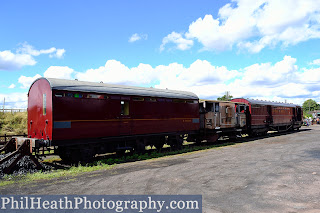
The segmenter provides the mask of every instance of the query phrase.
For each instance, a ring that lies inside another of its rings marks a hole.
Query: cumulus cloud
[[[288,80],[293,79],[292,76],[296,73],[298,69],[297,65],[295,65],[296,61],[296,59],[291,57],[292,56],[285,56],[283,60],[273,65],[270,63],[255,64],[244,68],[244,73],[242,78],[242,82],[246,84],[261,85],[271,85],[276,86],[279,84],[283,84],[283,82],[287,82]]]
[[[145,40],[147,40],[148,36],[147,34],[140,34],[136,33],[134,34],[130,37],[128,41],[131,43],[135,42],[142,39]]]
[[[308,64],[315,65],[320,65],[320,59],[316,59],[311,62]]]
[[[58,49],[54,47],[48,48],[50,49],[45,49],[37,50],[32,46],[25,42],[26,43],[21,44],[21,46],[18,50],[17,52],[30,55],[33,56],[38,56],[42,54],[49,54],[49,58],[50,57],[62,58],[65,52],[65,50],[63,49]]]
[[[216,66],[205,60],[197,60],[187,67],[182,64],[177,63],[173,63],[166,65],[161,65],[153,67],[148,64],[140,64],[135,67],[129,67],[119,61],[113,60],[108,60],[105,65],[97,68],[89,69],[84,72],[76,72],[71,68],[54,66],[50,67],[44,72],[43,76],[70,79],[76,78],[83,81],[100,82],[127,85],[131,85],[148,87],[152,86],[157,88],[190,91],[196,93],[200,98],[207,99],[215,99],[224,95],[225,91],[229,91],[233,97],[256,98],[275,101],[285,101],[300,104],[307,99],[312,98],[320,103],[320,84],[320,68],[299,68],[296,64],[298,60],[290,56],[285,56],[276,63],[269,62],[253,64],[238,70],[231,70],[224,66]],[[37,75],[33,77],[20,76],[19,81],[23,88],[28,88],[35,79],[41,76]]]
[[[43,76],[45,77],[52,78],[69,79],[73,79],[72,76],[75,71],[72,69],[66,66],[51,66],[44,72]],[[19,88],[25,89],[29,88],[34,81],[38,78],[39,78],[43,77],[39,74],[34,75],[36,76],[30,77],[29,77],[21,75],[18,80],[18,81],[21,85],[21,87]]]
[[[10,109],[26,109],[27,107],[27,93],[17,93],[1,94],[0,92],[0,105],[2,109],[3,105],[3,101],[5,98],[5,108]]]
[[[300,73],[296,76],[298,77],[300,81],[307,83],[312,83],[319,84],[320,80],[320,68],[313,69],[312,67],[312,69],[308,69],[304,68],[302,73]]]
[[[202,90],[208,96],[218,89],[219,91],[224,92],[222,85],[226,81],[228,81],[241,74],[235,70],[229,70],[223,66],[220,67],[214,66],[206,60],[197,60],[188,67],[184,67],[182,64],[174,63],[167,65],[161,65],[154,67],[147,64],[140,64],[136,67],[129,68],[120,62],[115,60],[108,60],[105,65],[95,69],[90,69],[85,72],[79,72],[75,74],[77,79],[86,81],[110,83],[129,85],[135,85],[140,86],[153,85],[158,88],[166,88],[179,90],[198,91],[200,95]]]
[[[314,69],[299,68],[296,64],[297,60],[290,56],[284,56],[283,59],[275,63],[267,62],[248,66],[238,70],[230,70],[224,66],[215,66],[205,60],[196,60],[188,68],[178,63],[174,63],[153,67],[147,64],[140,64],[136,67],[130,68],[118,61],[114,60],[107,61],[105,65],[95,69],[90,69],[84,72],[75,72],[75,78],[86,81],[110,83],[141,86],[148,86],[152,85],[157,88],[191,91],[197,94],[200,98],[213,99],[224,95],[225,91],[229,91],[235,97],[246,97],[248,98],[257,97],[268,100],[294,102],[300,104],[307,98],[313,98],[320,102],[320,98],[316,94],[320,93],[320,86],[316,83],[320,81],[320,68]]]
[[[226,85],[228,89],[234,97],[248,97],[271,100],[278,101],[286,101],[301,104],[308,98],[312,98],[320,102],[320,98],[314,94],[320,91],[320,87],[317,83],[320,79],[319,70],[315,69],[307,69],[305,68],[299,69],[296,64],[296,59],[286,55],[282,60],[274,64],[268,63],[255,64],[241,69],[241,77]]]
[[[20,69],[24,66],[30,65],[31,66],[36,64],[36,62],[32,56],[27,54],[15,54],[8,50],[4,50],[6,51],[0,51],[0,70],[13,70]]]
[[[51,57],[61,58],[64,56],[65,50],[63,49],[58,49],[54,47],[47,49],[36,50],[34,47],[25,42],[25,43],[21,44],[19,48],[17,49],[16,53],[11,52],[10,50],[0,51],[0,70],[18,70],[22,68],[24,66],[32,66],[36,64],[37,63],[34,57],[38,56],[42,54],[49,54],[50,59]]]
[[[15,88],[16,85],[14,84],[12,84],[7,88],[11,89]]]
[[[183,38],[183,35],[179,33],[173,32],[167,36],[164,39],[163,37],[162,43],[160,47],[160,51],[163,51],[168,43],[173,43],[175,44],[177,49],[181,50],[185,50],[190,49],[193,45],[193,40]]]
[[[121,84],[134,85],[147,84],[154,80],[156,75],[153,71],[153,69],[150,65],[144,64],[139,64],[138,67],[131,68],[131,69],[126,66],[120,62],[115,60],[108,60],[105,65],[100,67],[96,69],[90,69],[83,73],[79,72],[75,75],[77,79],[82,80],[95,82],[99,82],[101,81],[105,82]]]
[[[21,88],[25,89],[30,87],[30,86],[36,79],[41,77],[41,75],[37,74],[33,77],[20,76],[18,80],[19,83],[22,84]]]
[[[74,70],[66,66],[50,66],[44,73],[44,77],[52,78],[69,79],[73,79],[72,76],[72,75],[74,72]]]
[[[185,90],[192,91],[194,90],[199,91],[200,87],[204,89],[201,91],[206,91],[207,86],[223,84],[225,82],[238,76],[240,72],[233,70],[228,70],[225,66],[219,67],[213,66],[208,61],[204,60],[197,60],[188,67],[183,67],[183,65],[175,64],[169,64],[168,66],[156,67],[155,69],[159,73],[159,77],[160,83],[155,86],[161,88],[168,88],[180,90]],[[210,91],[212,94],[212,90],[207,90]]]
[[[63,58],[64,55],[66,51],[64,50],[66,49],[56,49],[56,51],[50,54],[49,57],[52,58],[54,57],[59,59]]]
[[[199,18],[190,24],[187,33],[180,34],[180,40],[196,40],[202,44],[204,50],[222,50],[231,49],[234,45],[241,49],[249,50],[249,52],[256,53],[267,47],[274,47],[279,44],[285,47],[290,45],[294,45],[300,42],[315,38],[320,38],[320,7],[315,5],[320,5],[320,0],[305,0],[301,1],[291,0],[282,1],[274,0],[233,0],[232,3],[229,3],[220,8],[216,18],[209,14]],[[174,42],[175,40],[166,39],[167,43],[171,42],[178,46],[180,42]],[[164,48],[164,43],[163,41],[160,48]],[[172,33],[165,37],[166,38]]]

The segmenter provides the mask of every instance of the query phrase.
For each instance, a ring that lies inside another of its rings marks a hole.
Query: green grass
[[[55,170],[48,172],[40,172],[29,174],[19,176],[5,175],[0,183],[0,186],[4,186],[14,184],[20,183],[23,184],[28,184],[31,182],[43,180],[47,180],[60,178],[65,177],[73,177],[81,174],[100,170],[104,170],[111,169],[114,165],[102,164],[103,163],[92,166],[81,166],[83,165],[74,166],[68,169],[63,169]]]
[[[183,147],[185,148],[179,150],[166,152],[160,153],[155,151],[150,153],[140,154],[127,155],[122,157],[116,158],[109,158],[96,161],[90,164],[92,166],[100,164],[105,164],[112,165],[121,163],[138,161],[152,159],[158,158],[175,155],[193,152],[203,150],[211,149],[226,146],[234,145],[236,143],[232,142],[226,142],[228,143],[217,144],[211,145],[201,146]]]
[[[167,157],[175,155],[191,153],[196,151],[205,150],[227,146],[234,145],[234,142],[226,142],[226,143],[210,145],[198,146],[185,146],[182,150],[170,151],[162,153],[153,151],[149,153],[142,154],[138,154],[126,155],[122,157],[114,158],[109,158],[100,160],[89,164],[83,165],[73,166],[67,169],[63,169],[55,170],[47,172],[39,172],[20,176],[16,176],[8,175],[4,176],[0,182],[0,186],[4,186],[14,184],[28,184],[32,182],[44,180],[56,179],[64,177],[68,178],[73,177],[87,173],[94,172],[92,171],[106,170],[110,169],[114,167],[114,165],[129,162],[139,161],[164,157]],[[49,162],[60,161],[60,158],[54,158],[50,159],[44,162]]]
[[[27,133],[27,112],[17,112],[13,113],[7,112],[6,113],[0,112],[0,135],[5,135],[3,134],[12,135],[18,135],[22,134]]]

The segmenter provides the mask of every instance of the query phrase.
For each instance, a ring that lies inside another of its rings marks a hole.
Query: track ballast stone
[[[16,176],[20,175],[24,175],[28,173],[33,173],[41,171],[37,169],[36,170],[36,165],[30,158],[30,156],[23,156],[16,164],[12,169],[11,172],[12,175]],[[0,178],[2,178],[5,174],[3,171],[9,166],[11,162],[15,160],[19,155],[18,153],[11,158],[0,165]],[[43,167],[44,168],[42,171],[47,171],[52,169],[52,167],[39,162]],[[0,155],[0,159],[1,159],[9,155],[11,153],[6,153],[8,154],[4,154]]]

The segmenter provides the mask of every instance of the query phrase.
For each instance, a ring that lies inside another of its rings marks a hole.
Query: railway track
[[[35,157],[32,147],[38,146],[34,140],[26,138],[12,138],[9,142],[0,149],[0,179],[6,174],[21,175],[41,171],[45,171],[57,169],[67,169],[72,166],[62,161],[44,162],[45,163],[40,162],[38,158]],[[239,143],[248,142],[264,138],[277,136],[285,134],[290,134],[294,132],[272,132],[264,136],[248,137],[245,136],[237,139],[236,141],[232,139],[221,139],[214,142],[205,142],[200,144],[196,143],[188,143],[187,145],[183,145],[183,148],[190,148],[190,151],[187,150],[186,152],[191,152],[193,147],[201,145],[205,149],[214,145],[220,145],[234,143]],[[124,159],[131,155],[130,153],[126,153],[121,156],[115,153],[110,153],[106,155],[98,155],[94,157],[94,161],[103,161],[109,159],[115,159],[125,157]],[[174,150],[169,146],[157,151],[163,153],[169,153]],[[147,154],[151,156],[151,153],[155,151],[154,149],[150,149],[140,154]],[[136,159],[132,159],[129,161],[135,161],[140,160],[139,157]],[[123,162],[127,162],[125,159]]]
[[[51,169],[50,166],[44,164],[39,161],[33,153],[33,151],[43,145],[42,141],[32,139],[28,138],[16,137],[12,137],[11,140],[6,143],[0,150],[0,178],[7,174],[22,175],[20,174],[32,173],[40,171],[43,171]]]

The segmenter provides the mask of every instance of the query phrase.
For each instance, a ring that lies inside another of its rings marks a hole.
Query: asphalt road
[[[320,212],[320,124],[309,127],[304,127],[298,132],[271,136],[252,140],[244,139],[242,143],[230,146],[163,158],[117,165],[113,169],[105,171],[99,171],[76,177],[39,182],[28,185],[12,185],[0,189],[0,194],[148,194],[201,194],[203,198],[203,212],[211,213],[218,212]]]

